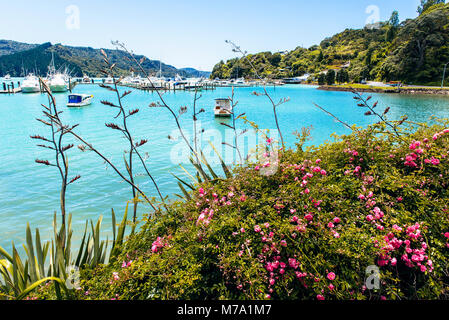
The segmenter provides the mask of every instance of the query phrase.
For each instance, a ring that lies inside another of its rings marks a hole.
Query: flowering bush
[[[281,154],[278,173],[269,177],[259,174],[257,165],[234,169],[234,177],[214,183],[203,183],[189,201],[177,202],[171,205],[169,213],[148,219],[139,234],[131,236],[124,246],[122,255],[108,266],[83,271],[80,298],[89,299],[309,299],[313,300],[354,299],[435,299],[448,297],[449,225],[449,196],[448,189],[449,167],[449,131],[444,123],[429,128],[424,126],[400,135],[385,134],[383,124],[378,124],[342,137],[316,148],[288,150]],[[379,268],[380,286],[373,289],[367,285],[367,267]]]

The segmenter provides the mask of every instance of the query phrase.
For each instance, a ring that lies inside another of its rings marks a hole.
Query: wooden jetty
[[[0,85],[0,94],[11,94],[20,93],[22,90],[20,84],[20,82],[17,82],[17,86],[15,86],[14,82],[6,83],[5,82]]]
[[[181,84],[176,84],[167,82],[162,86],[142,85],[122,84],[122,86],[141,90],[146,91],[153,91],[157,90],[164,91],[195,91],[212,90],[216,90],[216,85],[211,83],[200,83],[195,85]]]

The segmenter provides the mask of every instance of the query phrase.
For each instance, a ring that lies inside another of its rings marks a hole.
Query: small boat
[[[4,76],[4,80],[6,81],[10,81],[11,80],[11,76],[8,74]]]
[[[103,83],[108,84],[114,84],[114,79],[110,77],[103,79]]]
[[[86,106],[91,104],[94,97],[93,95],[79,94],[70,94],[68,98],[68,102],[67,107],[81,107]]]
[[[84,75],[82,81],[83,84],[89,84],[91,83],[91,79],[86,75]]]
[[[22,92],[25,93],[35,93],[40,92],[40,88],[39,79],[35,76],[33,74],[29,74],[24,80],[21,86]]]
[[[232,111],[231,100],[227,98],[223,99],[215,99],[215,103],[216,102],[214,111],[215,117],[231,117],[232,113]]]

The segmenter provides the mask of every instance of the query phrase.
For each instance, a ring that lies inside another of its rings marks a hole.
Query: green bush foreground
[[[234,178],[199,185],[189,200],[174,203],[168,212],[146,219],[141,231],[133,235],[124,243],[121,254],[105,266],[82,270],[81,285],[75,296],[79,299],[301,299],[309,300],[390,299],[444,299],[448,297],[449,226],[448,157],[449,130],[446,121],[431,127],[424,126],[401,135],[385,134],[385,128],[380,124],[357,130],[330,143],[303,151],[302,140],[295,149],[282,152],[278,171],[270,177],[262,174],[264,168],[276,166],[268,160],[260,166],[239,167],[234,170]],[[54,299],[53,291],[50,284],[35,292],[31,298]],[[374,266],[379,268],[380,282],[377,290],[369,285],[376,285]]]

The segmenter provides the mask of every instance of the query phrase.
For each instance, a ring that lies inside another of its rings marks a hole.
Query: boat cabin
[[[216,117],[230,117],[232,114],[232,109],[231,100],[228,98],[224,98],[226,99],[216,99],[215,102],[215,107],[214,112]]]
[[[72,94],[68,96],[68,102],[67,106],[70,107],[78,107],[85,106],[91,104],[93,97],[92,95],[80,94]]]

